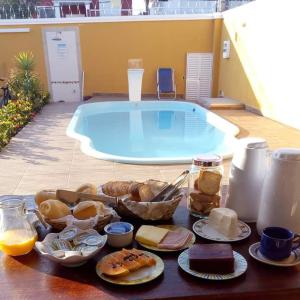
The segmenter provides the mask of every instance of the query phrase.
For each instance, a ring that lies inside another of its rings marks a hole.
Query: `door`
[[[58,28],[44,29],[43,34],[47,69],[48,73],[48,83],[52,101],[56,102],[60,101],[71,102],[78,102],[82,100],[82,93],[81,89],[82,83],[82,77],[80,53],[78,29],[73,27],[71,28]]]
[[[186,99],[191,101],[196,100],[203,98],[207,98],[211,97],[212,79],[213,55],[212,53],[187,53],[186,80]]]

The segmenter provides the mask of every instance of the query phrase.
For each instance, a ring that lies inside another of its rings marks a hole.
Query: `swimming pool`
[[[67,135],[81,141],[81,150],[86,154],[101,159],[127,163],[148,164],[190,163],[193,157],[200,153],[215,153],[227,158],[232,156],[232,149],[235,138],[239,131],[238,127],[198,105],[189,102],[169,101],[143,101],[139,102],[119,101],[101,102],[80,105],[75,112],[67,129]]]

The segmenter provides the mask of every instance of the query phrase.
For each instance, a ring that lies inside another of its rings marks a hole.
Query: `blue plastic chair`
[[[176,99],[176,87],[174,77],[174,72],[173,68],[158,68],[157,73],[157,96],[159,100],[161,98],[161,94],[172,94],[174,95],[174,99]]]

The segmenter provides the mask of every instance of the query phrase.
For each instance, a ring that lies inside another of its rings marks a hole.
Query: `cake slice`
[[[196,244],[191,247],[188,252],[189,258],[189,263],[190,269],[200,272],[208,273],[221,274],[226,274],[234,272],[234,260],[233,253],[231,245],[227,244]]]
[[[217,231],[229,238],[233,238],[237,236],[238,234],[238,218],[236,213],[234,210],[227,208],[215,208],[213,209],[212,209],[208,217],[208,225]]]

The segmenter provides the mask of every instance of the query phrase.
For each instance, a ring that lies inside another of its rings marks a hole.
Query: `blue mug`
[[[292,251],[300,247],[300,235],[296,234],[289,230],[285,228],[279,227],[266,227],[263,231],[261,238],[260,246],[259,251],[266,257],[273,260],[280,260],[289,257]]]

